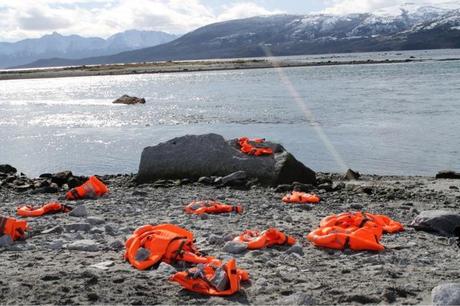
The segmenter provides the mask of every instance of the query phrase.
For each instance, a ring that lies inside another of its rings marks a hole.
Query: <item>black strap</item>
[[[178,239],[183,239],[180,244],[178,249],[177,249],[173,258],[172,259],[173,264],[175,261],[176,263],[177,258],[182,255],[183,248],[187,241],[185,238],[181,237],[177,237],[177,238],[172,239],[169,244],[170,244],[174,241]]]
[[[74,188],[69,192],[71,192],[73,199],[78,199],[79,197],[78,191]]]
[[[347,249],[350,248],[350,238],[351,237],[347,236],[345,241],[343,249]]]
[[[285,238],[282,244],[283,244],[283,245],[287,243],[289,238],[288,235],[284,234]]]

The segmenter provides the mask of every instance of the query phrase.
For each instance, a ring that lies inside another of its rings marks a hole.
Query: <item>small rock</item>
[[[75,217],[87,217],[88,213],[85,205],[77,205],[69,214],[70,216]]]
[[[99,245],[96,241],[92,240],[88,240],[84,239],[85,240],[79,240],[74,242],[67,245],[67,249],[71,250],[82,251],[91,252],[95,252],[99,251]]]
[[[283,298],[279,299],[277,303],[274,304],[281,305],[315,305],[317,304],[315,300],[310,296],[304,293],[296,293]]]
[[[343,178],[346,180],[358,180],[360,177],[361,176],[359,172],[353,171],[352,169],[348,169]]]
[[[48,247],[53,250],[60,250],[62,249],[64,245],[64,241],[62,240],[56,240],[48,244]]]
[[[363,209],[363,205],[355,203],[354,203],[350,205],[351,210],[352,209],[359,210]]]
[[[238,186],[246,184],[247,180],[248,177],[246,172],[244,171],[236,171],[238,172],[234,172],[226,176],[222,177],[222,184],[225,186]]]
[[[245,252],[247,249],[247,248],[246,244],[234,241],[228,241],[224,246],[223,251],[228,253],[237,254]]]
[[[458,172],[447,170],[443,170],[445,171],[441,171],[436,174],[436,179],[460,179],[460,173]]]
[[[111,267],[115,265],[116,264],[112,261],[105,261],[103,262],[99,262],[101,263],[94,264],[89,267],[91,267],[103,270],[108,270],[110,266]]]
[[[44,234],[58,233],[62,233],[64,230],[62,226],[58,225],[53,227],[42,231],[41,233]]]
[[[119,251],[123,249],[125,246],[123,242],[119,240],[116,240],[114,241],[109,245],[111,249],[115,251]]]
[[[297,182],[295,182],[292,184],[294,192],[295,191],[304,192],[311,192],[314,188],[314,186],[310,184],[305,184]]]
[[[293,253],[303,256],[304,254],[304,252],[302,246],[298,244],[296,244],[290,247],[290,248],[286,250],[286,253],[289,254]]]
[[[145,104],[146,102],[147,101],[143,98],[140,98],[132,96],[126,95],[126,94],[117,99],[112,102],[114,104],[123,104],[127,105],[140,104]]]
[[[98,217],[89,217],[86,220],[89,224],[94,225],[98,225],[106,223],[104,222],[106,221],[102,218]]]
[[[164,262],[161,262],[158,267],[155,271],[156,271],[156,273],[166,276],[170,276],[172,274],[176,273],[177,271],[174,267]]]
[[[64,226],[65,230],[70,232],[73,231],[82,231],[87,232],[91,229],[91,225],[87,223],[73,223],[71,224],[65,224]]]
[[[90,229],[89,233],[92,234],[101,234],[105,233],[105,230],[101,228],[94,228]]]
[[[72,177],[73,175],[71,171],[61,171],[63,172],[59,172],[52,175],[51,180],[51,181],[59,186],[61,186],[65,183],[67,183],[68,179]]]
[[[136,251],[135,259],[138,261],[145,261],[150,255],[150,251],[147,249],[143,248],[139,248],[137,252]]]
[[[208,242],[211,244],[220,244],[224,242],[224,241],[223,237],[219,236],[220,235],[211,234],[209,238],[208,237]]]
[[[11,166],[12,165],[5,164],[1,164],[0,167],[0,172],[7,174],[13,174],[17,173],[17,169]]]
[[[4,235],[0,237],[0,247],[6,247],[11,246],[14,242],[10,236],[8,235]]]
[[[292,185],[288,184],[280,184],[282,185],[278,185],[274,190],[274,192],[278,193],[282,193],[292,191]]]
[[[197,182],[201,184],[207,185],[211,185],[213,182],[213,180],[209,177],[200,177]]]
[[[431,292],[432,302],[435,305],[460,305],[460,283],[447,283],[436,286]]]
[[[344,182],[334,182],[332,186],[333,191],[337,191],[345,189],[346,186]]]
[[[105,226],[105,230],[106,234],[110,235],[111,236],[117,236],[118,234],[117,230],[113,228],[113,226],[108,224],[106,225]]]

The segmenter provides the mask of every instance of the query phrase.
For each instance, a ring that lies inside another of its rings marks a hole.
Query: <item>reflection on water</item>
[[[321,126],[348,165],[362,172],[384,174],[416,174],[431,175],[441,168],[459,168],[458,153],[460,149],[458,134],[460,130],[460,61],[403,64],[290,68],[283,71],[315,115],[316,122],[308,122],[274,71],[270,69],[215,72],[185,73],[0,81],[0,163],[11,163],[27,174],[37,175],[42,172],[69,169],[81,174],[102,173],[136,172],[142,148],[183,134],[217,132],[227,137],[250,136],[265,137],[282,143],[306,164],[316,170],[339,171],[338,167],[312,129],[312,125]],[[110,101],[124,94],[146,97],[147,104],[134,106],[114,105]]]

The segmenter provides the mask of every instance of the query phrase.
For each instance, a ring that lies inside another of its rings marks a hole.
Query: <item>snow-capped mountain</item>
[[[167,33],[151,31],[140,31],[132,30],[113,35],[107,39],[92,37],[89,38],[76,35],[64,36],[57,33],[56,32],[36,39],[28,39],[13,43],[0,43],[0,67],[15,66],[25,64],[42,58],[61,57],[72,58],[76,59],[86,57],[107,55],[130,50],[155,46],[164,43],[169,42],[178,37]]]
[[[410,4],[394,8],[389,8],[372,13],[358,13],[341,16],[328,14],[292,15],[280,15],[262,16],[211,24],[191,32],[171,42],[154,47],[124,52],[109,56],[86,58],[79,60],[55,59],[51,61],[43,60],[29,65],[26,67],[41,67],[45,66],[119,63],[164,60],[182,60],[216,58],[229,58],[265,56],[267,47],[271,54],[279,56],[326,53],[353,52],[448,48],[460,48],[460,10],[443,7],[423,6]]]

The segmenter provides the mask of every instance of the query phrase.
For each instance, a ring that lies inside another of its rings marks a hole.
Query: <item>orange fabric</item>
[[[206,295],[219,296],[228,296],[237,293],[240,289],[240,282],[249,280],[249,276],[247,272],[243,270],[237,269],[236,263],[235,259],[230,259],[227,263],[223,264],[219,263],[215,264],[212,263],[192,268],[186,271],[178,272],[169,278],[170,280],[178,283],[187,290]],[[217,269],[221,268],[225,272],[227,280],[227,284],[226,288],[218,288],[213,284],[213,280],[216,274]]]
[[[172,263],[179,260],[191,263],[208,263],[218,261],[212,257],[202,257],[193,244],[194,238],[192,233],[175,225],[169,224],[162,224],[157,226],[149,225],[145,225],[137,229],[129,238],[126,242],[126,246],[125,259],[129,261],[135,268],[142,270],[148,269],[160,261],[168,263]],[[141,247],[147,249],[150,253],[149,257],[143,261],[137,261],[136,256],[137,252]]]
[[[194,201],[187,205],[184,209],[186,213],[191,214],[197,214],[199,215],[208,213],[210,214],[229,213],[231,212],[242,213],[244,209],[240,206],[235,206],[224,204],[219,202],[211,201]]]
[[[75,200],[89,198],[94,198],[102,196],[109,191],[106,185],[101,182],[96,176],[91,176],[84,184],[78,187],[72,189],[66,193],[66,200]]]
[[[36,217],[41,216],[46,214],[50,214],[62,212],[68,212],[72,209],[67,206],[64,205],[57,202],[51,202],[46,204],[41,207],[35,207],[28,205],[22,206],[17,208],[17,213],[19,216],[26,217]]]
[[[286,203],[310,203],[314,204],[320,202],[320,199],[318,195],[303,192],[293,191],[293,192],[283,197],[282,201]]]
[[[0,216],[0,235],[9,235],[12,239],[13,241],[17,240],[21,240],[25,239],[25,233],[28,229],[27,221],[23,220],[18,220],[13,218],[5,217]]]
[[[263,155],[269,155],[273,154],[273,150],[271,148],[267,147],[257,147],[251,144],[251,142],[259,144],[261,144],[265,142],[265,140],[260,138],[254,139],[250,139],[246,137],[242,137],[238,139],[238,144],[239,142],[241,152],[250,155],[260,156]]]
[[[289,245],[293,245],[296,243],[296,239],[281,232],[274,228],[269,229],[259,233],[258,231],[248,230],[244,231],[241,235],[233,239],[234,241],[246,244],[248,249],[261,249],[266,247],[270,247],[276,245],[282,245],[286,244]]]
[[[397,222],[384,215],[377,215],[359,212],[352,212],[350,213],[343,213],[336,215],[332,215],[325,218],[320,222],[320,227],[308,234],[307,239],[316,246],[334,249],[344,249],[348,247],[353,250],[363,250],[380,251],[384,250],[384,246],[379,242],[383,233],[396,233],[404,230],[403,226]]]

